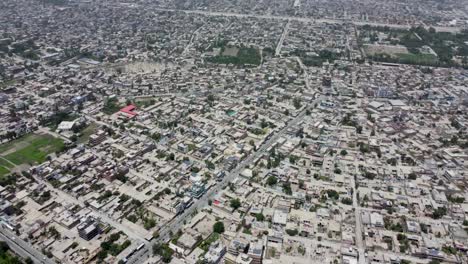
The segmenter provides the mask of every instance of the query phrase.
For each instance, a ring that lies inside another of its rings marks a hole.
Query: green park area
[[[41,134],[29,134],[4,144],[0,145],[0,177],[7,175],[14,167],[25,164],[30,165],[40,164],[45,161],[48,155],[62,150],[64,146],[64,142],[62,140],[49,135]]]
[[[457,33],[436,31],[434,28],[427,28],[420,26],[407,29],[400,29],[376,26],[364,25],[359,28],[358,44],[368,49],[368,43],[372,49],[382,49],[377,52],[376,50],[367,50],[367,54],[369,59],[380,62],[397,63],[416,65],[440,67],[461,67],[468,68],[468,30],[462,30]],[[406,52],[399,52],[402,48],[406,48]]]
[[[385,54],[377,54],[373,56],[368,56],[373,60],[382,62],[399,63],[415,65],[436,65],[438,62],[438,58],[435,56],[431,54],[426,54],[418,53],[420,54],[410,53],[398,53],[393,55]]]
[[[4,177],[3,176],[8,174],[10,171],[6,168],[2,166],[0,166],[0,177]]]

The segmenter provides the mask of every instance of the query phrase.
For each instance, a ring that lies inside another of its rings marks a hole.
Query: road
[[[206,24],[205,22],[204,24],[196,29],[192,34],[190,39],[188,43],[184,49],[184,52],[183,50],[182,55],[188,54],[187,53],[193,42],[193,41],[198,34],[198,33]]]
[[[303,71],[305,83],[306,88],[309,90],[311,90],[310,82],[309,81],[309,77],[307,69],[300,58],[299,57],[295,57],[295,58],[298,63],[300,67]]]
[[[275,52],[275,56],[279,56],[280,55],[283,44],[284,41],[288,33],[289,28],[290,24],[290,20],[289,19],[285,26],[282,34],[279,41],[278,42]]]
[[[318,19],[303,17],[288,16],[272,15],[250,14],[237,13],[229,12],[217,12],[211,11],[191,10],[173,9],[157,8],[153,9],[157,11],[178,12],[183,12],[187,14],[197,14],[211,16],[223,16],[227,17],[248,18],[266,19],[287,20],[303,22],[320,23],[337,24],[341,24],[350,23],[359,26],[367,25],[384,27],[385,26],[392,28],[401,29],[409,29],[413,26],[417,26],[419,25],[399,24],[381,23],[365,21],[356,21],[345,19]],[[453,33],[460,32],[462,28],[460,27],[455,27],[433,26],[434,29],[439,32],[451,32]]]
[[[149,258],[152,251],[152,246],[157,243],[165,242],[170,239],[171,230],[174,233],[182,227],[185,220],[195,212],[200,210],[208,205],[208,201],[212,199],[225,187],[236,179],[242,171],[250,165],[254,161],[262,157],[262,155],[266,154],[269,148],[275,144],[281,137],[285,135],[288,129],[297,125],[302,122],[306,113],[306,109],[304,109],[294,118],[287,123],[285,127],[278,131],[254,152],[244,159],[230,172],[226,175],[222,181],[212,188],[202,197],[198,200],[189,208],[170,222],[159,231],[160,236],[156,239],[152,240],[152,243],[146,244],[145,248],[137,252],[129,259],[128,263],[142,263],[148,258]],[[314,106],[314,103],[310,104]]]
[[[353,193],[353,204],[355,216],[355,242],[358,250],[359,256],[359,264],[364,264],[366,263],[365,258],[365,247],[362,234],[363,234],[362,227],[362,221],[360,207],[357,197],[357,192],[359,192],[355,189],[355,185],[356,186],[354,177],[350,177],[351,179],[351,185],[354,190]],[[358,168],[356,165],[355,167],[356,171],[356,176],[358,172]]]
[[[332,24],[338,24],[351,23],[358,26],[366,25],[384,27],[386,26],[390,28],[403,29],[409,29],[413,26],[419,26],[419,24],[400,24],[382,23],[365,21],[345,19],[334,19],[330,18],[318,19],[303,17],[290,16],[272,15],[250,14],[239,13],[229,12],[218,12],[212,11],[192,10],[180,9],[162,8],[153,8],[152,10],[158,11],[173,12],[183,12],[187,14],[197,14],[211,16],[223,16],[228,17],[249,18],[266,19],[289,20],[297,21],[302,22],[325,23]],[[456,33],[461,31],[464,27],[432,26],[436,31],[441,32],[447,32]],[[123,6],[127,8],[129,7],[129,3],[117,3],[113,6]],[[136,8],[143,7],[138,4],[132,3],[131,6],[132,8]],[[144,8],[148,8],[146,5]]]
[[[55,262],[47,258],[40,252],[35,249],[28,243],[22,240],[10,231],[0,226],[0,239],[4,241],[9,245],[10,249],[23,258],[30,258],[36,263],[54,264]]]

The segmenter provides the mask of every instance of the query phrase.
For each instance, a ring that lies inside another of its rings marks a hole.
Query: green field
[[[16,80],[10,80],[8,81],[7,81],[0,83],[0,88],[5,88],[9,86],[14,85],[16,82]]]
[[[6,168],[2,166],[0,166],[0,178],[8,174],[9,174],[10,171]]]
[[[400,60],[403,62],[411,63],[412,61],[414,64],[418,64],[425,65],[429,64],[437,63],[438,60],[437,57],[431,54],[414,54],[410,53],[408,54],[397,54]]]
[[[0,155],[4,158],[17,165],[27,164],[31,165],[35,164],[39,164],[45,161],[47,156],[52,153],[59,151],[63,148],[64,144],[62,140],[49,135],[37,134],[29,134],[25,136],[2,145],[0,145]],[[7,161],[0,161],[0,165],[8,167],[12,164],[5,163]]]
[[[0,178],[10,173],[10,170],[14,168],[14,166],[13,165],[2,158],[0,158]]]
[[[398,53],[393,55],[382,53],[378,53],[373,55],[369,56],[372,60],[381,62],[406,64],[415,65],[431,66],[438,65],[440,62],[436,56],[429,54],[422,54],[406,53],[408,54]]]
[[[139,108],[145,108],[155,104],[156,102],[157,101],[153,98],[147,98],[143,99],[138,99],[132,102],[135,105]]]
[[[7,169],[11,169],[15,167],[10,163],[2,158],[0,158],[0,166],[5,168]]]

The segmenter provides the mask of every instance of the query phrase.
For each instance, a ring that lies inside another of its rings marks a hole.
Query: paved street
[[[364,264],[366,263],[365,254],[365,247],[362,234],[363,230],[362,229],[361,212],[359,208],[359,203],[357,197],[357,192],[359,192],[355,189],[353,193],[353,207],[356,209],[354,210],[355,216],[355,242],[358,250],[359,256],[359,264]],[[354,177],[350,177],[351,179],[351,187],[354,189],[356,185],[355,182]],[[356,174],[357,172],[357,166],[356,168]]]
[[[275,50],[275,56],[279,56],[281,52],[281,49],[283,45],[283,43],[288,33],[289,28],[290,24],[290,20],[288,20],[283,30],[283,32],[282,34]]]
[[[398,29],[408,29],[414,25],[404,24],[378,23],[366,21],[356,21],[341,19],[314,19],[303,17],[286,16],[276,15],[245,14],[240,13],[226,12],[205,11],[197,10],[178,10],[172,9],[156,8],[155,10],[159,11],[163,11],[184,12],[188,14],[198,14],[214,16],[239,17],[238,18],[248,17],[268,19],[287,20],[292,20],[302,22],[326,23],[337,24],[350,23],[354,24],[358,26],[365,25],[388,27]],[[437,31],[446,32],[460,32],[462,28],[460,27],[455,27],[433,26]]]

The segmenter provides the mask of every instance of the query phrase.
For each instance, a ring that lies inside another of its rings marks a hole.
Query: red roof
[[[136,106],[131,104],[132,105],[129,105],[121,109],[120,112],[126,113],[127,114],[133,116],[137,115],[137,113],[133,112],[136,108]]]

